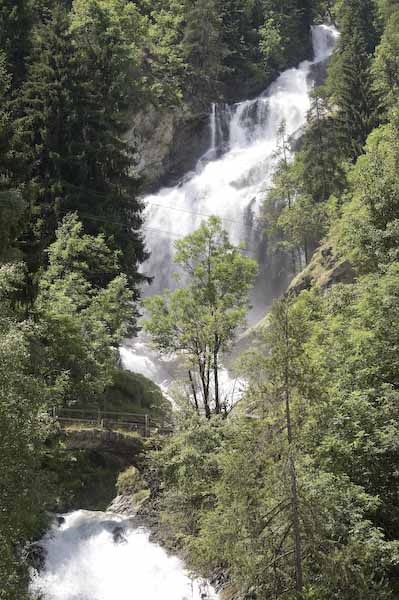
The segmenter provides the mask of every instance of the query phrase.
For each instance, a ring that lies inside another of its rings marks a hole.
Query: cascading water
[[[42,542],[47,554],[46,568],[42,573],[34,577],[31,588],[32,594],[43,594],[44,600],[215,600],[217,597],[211,587],[204,583],[190,579],[179,559],[168,556],[162,548],[149,542],[148,535],[145,531],[133,527],[129,521],[116,515],[83,511],[77,511],[65,517],[65,522],[59,527],[55,524]],[[119,535],[119,540],[115,540],[116,527]]]
[[[173,240],[194,231],[205,216],[217,214],[221,217],[233,240],[251,242],[251,228],[246,217],[249,209],[255,214],[268,188],[275,165],[275,153],[280,125],[285,119],[287,135],[293,136],[303,128],[310,105],[311,73],[315,65],[326,60],[333,50],[338,34],[334,28],[323,25],[313,28],[314,61],[305,61],[298,68],[286,71],[259,98],[230,106],[213,106],[210,118],[210,150],[198,163],[197,169],[174,188],[167,188],[147,197],[147,245],[152,254],[144,270],[156,279],[149,292],[155,293],[172,286],[173,258]],[[178,559],[170,557],[160,548],[149,541],[147,533],[116,515],[79,511],[66,516],[61,527],[54,526],[43,541],[47,554],[45,569],[33,579],[32,591],[43,596],[44,600],[195,600],[218,598],[213,590],[191,580]],[[176,376],[174,363],[161,362],[147,344],[145,338],[141,338],[122,348],[121,356],[124,367],[145,375],[166,389]],[[115,526],[125,528],[124,543],[114,543]],[[228,377],[224,374],[227,386]]]
[[[333,27],[322,25],[312,28],[314,61],[305,61],[297,68],[287,70],[258,98],[233,105],[213,105],[210,116],[210,149],[199,161],[195,172],[190,174],[178,185],[172,188],[165,188],[145,199],[146,208],[147,245],[152,255],[145,265],[145,272],[154,277],[154,282],[146,293],[157,293],[174,286],[173,244],[176,239],[183,237],[195,230],[206,216],[217,215],[221,217],[224,225],[234,242],[246,242],[248,248],[253,251],[253,221],[270,185],[276,161],[275,155],[280,127],[284,120],[286,127],[286,136],[293,137],[299,134],[306,122],[307,113],[310,107],[310,92],[313,86],[312,72],[315,67],[329,58],[335,46],[338,33]],[[157,354],[150,349],[144,339],[140,338],[121,349],[122,364],[128,369],[139,372],[151,378],[164,389],[168,387],[175,374],[168,372],[168,363],[158,361]]]

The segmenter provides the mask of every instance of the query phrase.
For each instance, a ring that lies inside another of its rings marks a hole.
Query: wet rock
[[[153,106],[147,106],[145,110],[131,116],[129,130],[126,135],[126,139],[136,155],[137,164],[135,170],[138,175],[144,178],[146,190],[156,189],[161,185],[175,185],[183,175],[195,167],[198,160],[206,151],[209,147],[210,140],[209,133],[209,117],[208,112],[193,114],[186,107],[167,110],[160,110]]]
[[[113,530],[112,534],[114,543],[117,544],[127,543],[126,537],[125,536],[125,532],[123,528],[123,527],[118,526],[113,529]]]
[[[350,284],[355,280],[356,274],[351,264],[346,259],[341,256],[339,251],[331,242],[327,241],[318,248],[309,263],[302,272],[297,275],[289,286],[289,291],[297,295],[303,291],[315,287],[325,290],[338,283]]]
[[[47,553],[44,547],[38,542],[34,542],[27,547],[25,553],[26,559],[29,564],[38,572],[44,569],[47,557]]]
[[[133,505],[132,497],[130,496],[119,495],[113,500],[111,504],[106,511],[117,514],[124,515],[128,517],[134,517],[136,512]]]
[[[65,523],[65,518],[61,516],[57,516],[56,518],[56,522],[59,528],[60,527]]]

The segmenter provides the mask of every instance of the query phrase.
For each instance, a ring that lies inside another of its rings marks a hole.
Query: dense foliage
[[[141,496],[140,484],[150,488],[161,521],[163,542],[178,550],[194,570],[218,581],[232,597],[253,599],[340,600],[392,600],[399,595],[398,443],[399,157],[399,7],[396,0],[73,0],[0,0],[0,600],[26,599],[30,542],[45,523],[43,516],[57,496],[57,463],[80,475],[57,454],[57,438],[48,410],[52,405],[122,406],[142,388],[142,409],[154,408],[162,418],[167,410],[158,389],[118,370],[118,343],[137,329],[138,299],[143,278],[138,267],[147,258],[142,235],[143,217],[135,168],[138,158],[124,136],[131,116],[151,105],[161,112],[179,107],[192,114],[206,112],[211,101],[239,99],[262,88],[281,70],[310,55],[309,26],[327,15],[337,23],[341,36],[323,87],[314,90],[307,126],[295,157],[282,123],[274,184],[264,201],[262,221],[269,253],[283,253],[287,270],[296,275],[309,263],[321,240],[327,239],[341,263],[350,264],[356,277],[351,282],[320,289],[316,286],[276,302],[237,369],[248,384],[245,394],[231,411],[219,388],[219,367],[243,323],[256,265],[230,243],[218,220],[213,219],[177,245],[177,261],[185,273],[178,291],[149,300],[147,328],[161,351],[183,355],[194,409],[180,411],[177,434],[163,440],[151,454],[145,481],[130,470],[119,486]],[[78,463],[90,480],[93,464]]]
[[[176,242],[175,261],[181,272],[176,274],[186,287],[148,298],[144,303],[150,317],[144,322],[144,327],[161,353],[178,355],[184,359],[193,404],[197,413],[204,413],[208,419],[212,413],[219,414],[229,412],[231,400],[223,397],[219,380],[221,367],[221,356],[230,349],[239,331],[243,327],[249,306],[248,296],[256,275],[256,264],[254,260],[241,254],[240,249],[232,245],[218,218],[212,217],[194,233]]]
[[[395,1],[339,1],[326,7],[337,21],[341,34],[325,86],[315,90],[307,126],[298,151],[294,157],[282,125],[277,156],[279,160],[273,187],[263,205],[263,224],[273,250],[286,253],[288,267],[295,274],[312,261],[312,253],[325,238],[341,264],[351,265],[352,283],[336,284],[327,278],[296,295],[293,291],[277,303],[256,331],[256,339],[241,361],[241,375],[248,381],[248,389],[227,420],[183,418],[179,432],[151,456],[150,465],[162,484],[152,490],[158,501],[164,542],[181,552],[193,569],[223,585],[228,598],[262,599],[271,598],[311,600],[393,600],[399,593],[399,533],[396,507],[398,502],[398,311],[399,276],[398,245],[399,120],[397,103],[398,51],[397,28],[399,8]],[[270,52],[276,32],[265,47]]]

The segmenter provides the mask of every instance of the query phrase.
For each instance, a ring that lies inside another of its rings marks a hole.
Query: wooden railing
[[[50,416],[57,420],[62,428],[66,428],[76,426],[81,426],[85,428],[102,428],[115,431],[137,432],[147,438],[156,433],[166,434],[171,432],[171,427],[153,418],[148,414],[143,414],[124,412],[109,411],[98,409],[84,409],[53,407],[50,411]]]

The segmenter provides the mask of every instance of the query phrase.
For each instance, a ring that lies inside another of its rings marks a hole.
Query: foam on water
[[[210,114],[210,149],[198,163],[196,171],[190,174],[178,185],[171,188],[165,188],[145,198],[146,210],[146,225],[154,231],[147,231],[146,242],[152,256],[144,266],[144,271],[155,279],[145,294],[154,294],[175,286],[173,273],[176,269],[173,263],[174,241],[194,231],[206,215],[219,215],[235,244],[244,241],[251,250],[253,232],[246,218],[249,211],[256,216],[260,205],[270,186],[276,162],[275,154],[278,143],[278,132],[282,122],[286,122],[286,135],[293,136],[301,130],[305,123],[310,104],[310,93],[313,86],[311,72],[313,67],[329,58],[336,44],[338,33],[332,26],[320,25],[312,29],[314,60],[301,63],[299,67],[287,70],[258,98],[233,105],[213,105]],[[141,337],[122,349],[123,362],[131,370],[147,375],[161,385],[165,385],[165,367],[148,347],[145,338]],[[223,378],[230,387],[234,387],[226,374]]]
[[[45,570],[34,577],[31,591],[38,594],[43,593],[46,600],[216,600],[217,596],[212,588],[205,583],[191,579],[178,558],[168,556],[164,550],[156,544],[150,543],[148,533],[141,529],[134,528],[123,518],[113,514],[78,511],[65,516],[65,522],[60,528],[54,526],[42,542],[48,554]],[[114,543],[113,530],[118,526],[124,529],[125,543]]]

